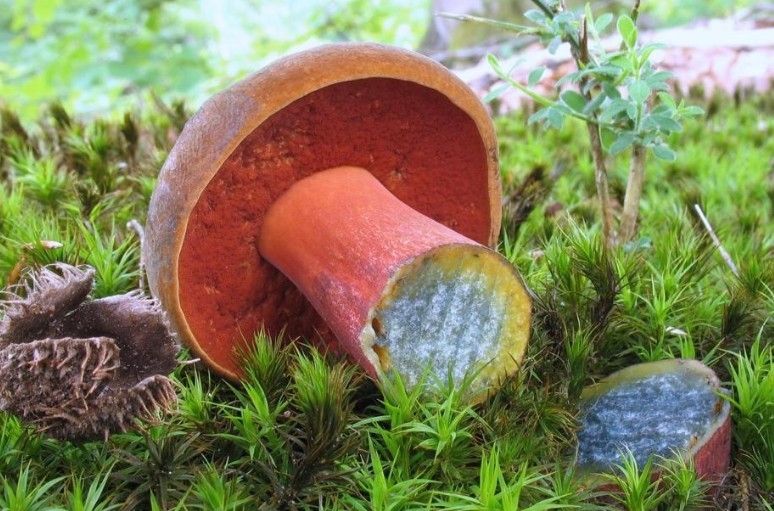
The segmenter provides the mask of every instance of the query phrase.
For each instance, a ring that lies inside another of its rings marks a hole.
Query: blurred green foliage
[[[91,117],[141,108],[148,101],[151,90],[167,101],[184,97],[193,108],[210,94],[283,54],[324,42],[354,40],[379,42],[417,49],[430,24],[435,3],[431,0],[295,0],[291,2],[255,0],[0,0],[0,105],[12,106],[26,123],[40,116],[42,106],[58,100],[77,114]],[[646,3],[642,9],[660,25],[672,25],[698,18],[727,15],[737,9],[755,4],[757,0],[668,0]],[[592,3],[602,9],[631,8],[629,0],[598,0]],[[572,7],[583,8],[585,0],[570,1]],[[487,11],[499,2],[486,0]]]
[[[0,81],[0,95],[15,106],[25,118],[38,114],[39,105],[60,98],[85,113],[115,110],[117,99],[135,97],[138,92],[150,87],[170,93],[193,93],[213,72],[205,51],[207,37],[213,31],[201,17],[192,14],[196,2],[186,1],[170,3],[159,0],[117,1],[100,2],[93,0],[13,0],[10,9],[0,9],[0,61],[3,65]]]
[[[0,102],[12,105],[25,121],[38,117],[42,105],[58,100],[82,115],[115,112],[148,100],[147,90],[152,90],[165,98],[186,97],[194,104],[226,84],[258,68],[265,62],[291,50],[328,41],[369,40],[410,47],[417,45],[428,22],[430,1],[391,0],[374,4],[365,0],[302,0],[291,2],[272,2],[265,0],[75,0],[0,0]]]

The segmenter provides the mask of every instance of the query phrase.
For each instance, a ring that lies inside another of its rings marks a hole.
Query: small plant
[[[613,14],[607,13],[595,19],[588,3],[582,15],[568,9],[564,0],[532,0],[538,9],[527,11],[525,15],[535,25],[525,26],[467,16],[452,16],[459,19],[479,21],[522,34],[536,34],[547,46],[550,53],[554,54],[563,42],[569,45],[578,70],[561,78],[555,85],[563,89],[555,99],[544,96],[533,90],[545,73],[546,67],[535,68],[529,73],[527,85],[515,80],[494,55],[489,55],[489,63],[506,85],[494,89],[485,99],[494,99],[511,86],[523,92],[542,107],[528,119],[530,123],[539,122],[557,129],[562,127],[566,118],[581,120],[587,127],[595,170],[597,193],[601,208],[603,236],[608,247],[629,242],[635,234],[645,172],[646,157],[649,150],[659,159],[674,161],[677,155],[668,145],[669,135],[682,131],[680,122],[683,118],[703,114],[702,108],[678,103],[669,92],[668,81],[672,75],[655,67],[651,57],[660,46],[656,44],[641,45],[638,41],[637,19],[641,2],[636,0],[630,16],[622,15],[617,19],[616,29],[623,42],[619,49],[611,52],[605,49],[601,36],[613,20]],[[627,186],[619,225],[616,230],[608,182],[608,171],[605,153],[617,155],[631,148]]]
[[[261,388],[265,394],[269,403],[276,404],[286,391],[291,379],[289,368],[292,352],[290,344],[282,333],[273,338],[268,335],[265,331],[261,330],[255,334],[253,341],[248,350],[243,350],[240,357],[243,361],[243,366],[245,374],[245,380],[251,384]]]
[[[774,350],[771,345],[762,345],[761,329],[757,338],[748,351],[734,354],[737,362],[729,367],[733,385],[733,396],[726,396],[733,405],[734,427],[734,435],[738,448],[743,454],[741,458],[742,463],[755,478],[757,483],[767,492],[774,492]]]
[[[31,467],[28,465],[21,469],[15,483],[10,479],[2,478],[2,492],[0,492],[0,509],[32,511],[47,511],[51,509],[51,489],[60,483],[63,478],[55,478],[44,482],[38,483],[33,479],[33,474],[31,474]]]
[[[414,440],[413,448],[427,451],[432,460],[432,469],[428,469],[428,475],[438,473],[448,480],[459,480],[463,478],[461,469],[471,464],[479,454],[472,439],[482,420],[469,404],[465,404],[462,395],[467,388],[455,389],[450,381],[441,397],[434,397],[420,407],[417,418],[402,425],[394,431],[400,435],[410,435]]]
[[[178,392],[178,414],[184,420],[184,424],[189,424],[198,431],[204,433],[214,432],[218,425],[217,406],[215,396],[220,388],[217,383],[213,384],[211,375],[201,373],[196,370],[183,375],[174,375]]]
[[[195,503],[191,504],[188,509],[198,509],[204,511],[238,511],[250,508],[250,504],[254,502],[245,491],[242,478],[238,476],[224,476],[223,470],[211,464],[205,464],[204,470],[199,473],[195,482],[196,494]]]
[[[538,486],[547,477],[537,470],[524,464],[512,473],[504,471],[500,465],[498,451],[494,449],[487,455],[482,456],[478,480],[478,484],[473,487],[473,495],[443,495],[439,505],[439,509],[470,510],[505,510],[542,511],[557,509],[575,508],[575,506],[559,503],[564,495],[549,495],[528,505],[523,502],[523,495],[529,488]]]
[[[394,465],[386,466],[374,444],[373,439],[369,438],[369,445],[370,465],[365,465],[357,478],[359,487],[363,493],[364,500],[368,507],[361,503],[356,503],[358,509],[373,511],[397,511],[415,509],[420,505],[418,501],[422,494],[428,492],[428,485],[434,481],[424,478],[413,478],[401,479],[401,474],[394,469]],[[352,499],[354,504],[360,499]]]
[[[661,501],[665,499],[667,494],[659,491],[659,484],[657,480],[653,480],[654,461],[652,456],[647,459],[644,464],[640,467],[633,453],[627,449],[621,453],[621,462],[617,467],[617,472],[605,476],[619,487],[620,493],[613,493],[613,498],[622,505],[628,511],[655,511]]]
[[[102,469],[105,471],[93,476],[89,475],[87,480],[87,474],[77,475],[73,475],[70,479],[68,489],[66,493],[67,511],[111,511],[120,507],[118,503],[109,503],[106,494],[106,490],[112,470],[112,466]]]
[[[672,458],[662,461],[662,482],[669,494],[667,501],[668,509],[678,511],[702,510],[707,508],[709,501],[707,494],[709,483],[700,479],[696,473],[692,461],[687,461],[679,452],[674,454]]]
[[[121,484],[123,490],[121,510],[126,511],[140,508],[146,503],[155,500],[162,509],[171,509],[171,506],[182,502],[195,478],[192,468],[205,449],[198,440],[198,435],[172,429],[165,423],[142,432],[142,436],[125,436],[126,443],[119,448],[116,453],[120,458],[113,473],[113,478]]]

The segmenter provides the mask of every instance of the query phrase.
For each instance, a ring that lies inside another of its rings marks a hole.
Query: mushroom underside
[[[181,309],[198,350],[226,372],[238,375],[239,367],[233,356],[260,328],[275,336],[285,329],[289,337],[302,337],[338,350],[337,338],[304,296],[291,281],[260,256],[257,245],[267,208],[296,181],[318,172],[345,164],[366,168],[395,196],[421,213],[479,243],[489,244],[492,228],[489,171],[490,148],[484,147],[476,122],[439,91],[408,81],[388,78],[369,78],[336,83],[302,97],[268,118],[241,142],[207,185],[191,212],[179,255],[178,292]]]

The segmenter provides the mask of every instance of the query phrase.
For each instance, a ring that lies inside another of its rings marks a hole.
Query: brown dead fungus
[[[157,303],[134,293],[95,300],[88,298],[93,286],[94,269],[56,264],[26,274],[21,283],[7,290],[0,301],[0,409],[13,414],[52,437],[67,439],[85,439],[105,437],[111,432],[127,430],[135,426],[136,419],[149,419],[156,410],[168,407],[176,398],[172,383],[165,375],[175,367],[177,347]]]
[[[305,337],[345,351],[376,378],[396,371],[412,386],[428,367],[443,381],[450,373],[457,383],[468,374],[476,374],[472,388],[479,398],[515,371],[522,360],[530,330],[530,299],[514,267],[491,249],[497,245],[501,216],[501,189],[496,140],[491,120],[475,93],[443,66],[414,52],[365,42],[328,45],[284,58],[213,96],[187,124],[163,168],[149,208],[145,253],[150,287],[161,301],[183,341],[214,370],[234,380],[241,376],[237,349],[262,328],[274,336],[286,328],[291,337]]]

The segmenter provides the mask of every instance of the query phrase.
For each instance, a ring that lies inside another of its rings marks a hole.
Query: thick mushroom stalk
[[[260,254],[285,274],[303,293],[338,338],[340,345],[375,378],[396,370],[410,387],[417,383],[428,370],[442,382],[451,376],[456,384],[470,376],[472,394],[480,397],[517,369],[525,350],[529,332],[530,302],[514,266],[493,251],[423,215],[400,201],[365,169],[346,166],[322,171],[296,182],[268,209],[258,244]]]

